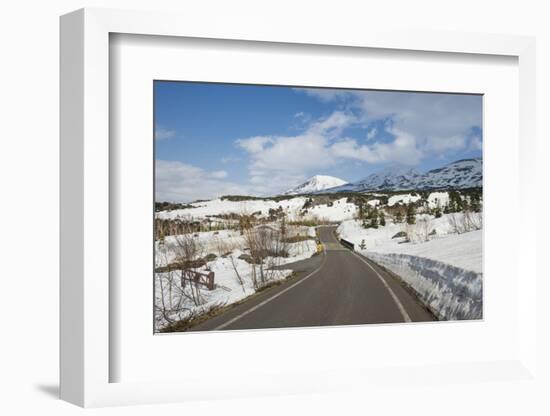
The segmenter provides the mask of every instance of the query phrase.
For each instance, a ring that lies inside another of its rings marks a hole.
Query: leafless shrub
[[[463,221],[463,228],[468,231],[473,231],[482,229],[482,214],[479,212],[473,212],[468,210],[463,213],[462,223]]]
[[[241,287],[243,291],[244,294],[245,292],[246,294],[244,281],[239,272],[234,258],[233,255],[230,255],[229,257],[236,276],[237,280]]]
[[[453,213],[448,216],[448,219],[450,226],[452,232],[458,234],[482,229],[482,213],[478,212],[473,212],[468,210],[461,213]]]
[[[204,255],[204,244],[199,238],[195,238],[190,234],[185,234],[176,236],[174,249],[176,262],[182,265],[183,269],[190,267],[193,263]]]
[[[253,261],[251,277],[254,288],[258,289],[264,286],[268,281],[272,280],[277,273],[276,267],[280,265],[280,257],[288,257],[288,243],[286,243],[281,229],[274,226],[260,226],[247,230],[244,235],[246,243]]]
[[[185,286],[182,286],[177,271],[172,271],[165,273],[156,273],[155,277],[157,281],[156,290],[155,312],[158,317],[156,321],[162,321],[162,318],[166,323],[171,324],[193,312],[186,301],[191,296],[186,293]]]
[[[416,225],[417,231],[417,235],[420,241],[426,242],[429,241],[432,230],[433,230],[432,223],[431,219],[427,216],[423,216],[418,220]]]

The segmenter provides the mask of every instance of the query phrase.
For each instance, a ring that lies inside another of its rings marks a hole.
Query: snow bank
[[[348,203],[347,198],[343,198],[333,201],[331,206],[326,204],[316,205],[308,209],[308,214],[315,216],[318,218],[336,222],[348,220],[354,218],[358,210],[357,206],[353,203]],[[307,218],[307,213],[305,217]]]
[[[482,274],[470,271],[428,258],[404,254],[367,252],[366,257],[395,273],[415,291],[420,299],[444,320],[482,319]]]
[[[388,206],[392,206],[398,203],[402,203],[407,204],[418,201],[421,197],[417,195],[415,196],[414,196],[410,194],[398,194],[400,195],[395,195],[388,198]]]
[[[449,196],[448,192],[432,192],[428,197],[427,202],[428,200],[428,206],[431,208],[441,207],[442,208],[449,203]]]
[[[372,250],[376,252],[385,254],[389,253],[404,254],[431,259],[473,272],[478,273],[482,273],[482,230],[478,230],[462,234],[449,234],[445,236],[434,236],[434,239],[429,241],[415,244],[411,243],[391,244],[380,245]]]

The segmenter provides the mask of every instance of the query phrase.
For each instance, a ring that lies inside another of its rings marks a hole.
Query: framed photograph
[[[482,231],[483,218],[482,95],[476,94],[391,91],[213,83],[158,80],[154,81],[155,141],[155,333],[171,332],[302,327],[483,319]]]
[[[327,35],[321,30],[303,34],[298,28],[252,27],[245,37],[223,24],[209,28],[184,15],[86,9],[61,17],[61,397],[80,406],[94,406],[338,391],[365,386],[375,389],[398,377],[401,389],[420,382],[526,380],[534,372],[536,274],[532,247],[533,217],[524,214],[532,194],[534,123],[534,41],[530,38],[473,34],[381,33]]]

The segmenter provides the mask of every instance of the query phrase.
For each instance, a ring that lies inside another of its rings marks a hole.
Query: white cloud
[[[156,160],[155,167],[156,183],[156,201],[190,202],[199,199],[209,199],[228,194],[245,194],[249,191],[244,186],[221,180],[227,177],[227,172],[223,171],[208,171],[195,166],[176,161]]]
[[[312,134],[316,134],[325,136],[329,138],[336,138],[341,135],[344,130],[357,122],[357,118],[352,113],[340,111],[334,111],[330,116],[312,123],[307,131]]]
[[[258,153],[262,151],[266,145],[273,142],[273,140],[271,137],[263,136],[258,136],[245,139],[240,139],[236,140],[236,144],[250,153]]]
[[[320,135],[310,134],[296,136],[275,138],[272,145],[253,155],[251,169],[252,172],[265,171],[302,171],[324,166],[331,163],[330,157],[326,147],[328,142],[326,138]]]
[[[362,111],[367,120],[379,120],[389,118],[393,120],[394,126],[415,136],[420,140],[430,139],[435,137],[442,138],[464,135],[474,126],[481,126],[481,97],[472,95],[400,92],[376,91],[356,91],[352,93],[355,97],[357,105]]]
[[[422,158],[422,152],[417,148],[417,144],[415,138],[409,134],[392,128],[391,132],[396,138],[392,141],[387,143],[379,142],[372,144],[359,145],[355,139],[347,138],[331,146],[331,151],[335,158],[342,158],[356,160],[371,163],[389,163],[401,165],[409,165],[413,166],[418,164]]]
[[[228,176],[227,172],[223,170],[218,170],[220,171],[215,171],[211,172],[209,176],[212,178],[218,179],[222,179],[227,177]]]
[[[294,91],[302,93],[316,98],[324,102],[329,102],[336,99],[340,98],[344,98],[348,92],[346,90],[342,90],[326,88],[293,88]]]
[[[155,130],[155,140],[162,140],[169,139],[175,136],[176,133],[175,130],[163,129],[164,128],[159,128]]]
[[[471,150],[482,150],[482,142],[480,137],[479,136],[475,136],[470,139],[470,144],[469,146]]]
[[[374,139],[377,133],[377,128],[373,127],[375,128],[370,129],[367,134],[366,138],[370,141],[370,140]]]
[[[313,174],[350,160],[372,163],[391,163],[407,165],[416,165],[422,157],[414,136],[395,128],[387,127],[388,132],[395,138],[387,143],[377,142],[361,145],[354,138],[342,138],[341,133],[358,122],[357,117],[350,113],[335,111],[328,117],[312,122],[304,133],[293,136],[255,137],[237,140],[237,144],[249,153],[250,159],[249,165],[250,181],[255,190],[260,190],[264,193],[276,192],[286,189]]]
[[[478,95],[454,94],[422,93],[389,91],[358,91],[307,89],[298,89],[303,92],[324,102],[345,100],[358,114],[358,118],[366,125],[374,121],[390,120],[392,126],[415,137],[419,148],[426,152],[435,152],[454,151],[466,148],[467,139],[472,127],[481,127],[482,109],[482,98]],[[479,146],[482,138],[478,138]],[[367,139],[371,139],[368,132]]]
[[[426,140],[425,145],[425,150],[439,156],[443,156],[446,152],[464,150],[467,146],[467,140],[466,136],[452,136],[450,137],[442,138],[432,137]]]

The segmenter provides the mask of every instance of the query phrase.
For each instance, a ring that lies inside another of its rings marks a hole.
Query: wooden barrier
[[[181,277],[183,281],[187,281],[206,286],[208,290],[213,290],[215,286],[214,281],[214,277],[215,275],[213,271],[211,271],[204,273],[191,270],[182,270]]]

